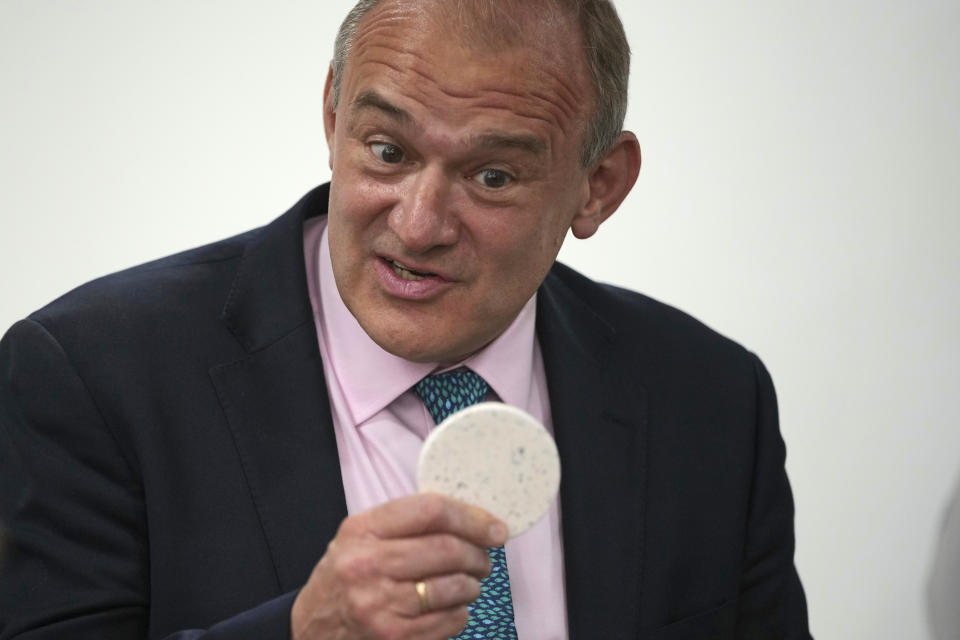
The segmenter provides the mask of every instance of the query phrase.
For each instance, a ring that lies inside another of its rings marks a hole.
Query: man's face
[[[325,117],[332,172],[328,230],[334,274],[341,297],[369,336],[388,352],[413,361],[455,362],[480,349],[502,332],[534,293],[554,261],[566,233],[581,213],[589,195],[588,173],[580,164],[580,149],[592,94],[584,64],[575,57],[579,36],[570,25],[525,24],[524,43],[492,50],[466,44],[455,28],[432,15],[431,3],[387,1],[366,15],[359,28],[343,77],[338,107],[334,114],[329,88]]]

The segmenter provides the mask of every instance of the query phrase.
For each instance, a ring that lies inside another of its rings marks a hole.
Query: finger
[[[406,638],[411,638],[419,640],[433,640],[451,638],[459,634],[465,627],[469,619],[469,613],[466,606],[460,606],[442,610],[432,611],[415,617],[403,618],[393,618],[390,623],[391,635]]]
[[[381,548],[378,556],[377,565],[382,573],[398,581],[415,580],[446,574],[465,573],[481,579],[489,575],[491,568],[489,556],[486,550],[450,534],[432,534],[424,536],[381,541]]]
[[[396,589],[403,594],[396,599],[406,601],[398,613],[407,617],[414,617],[433,612],[447,610],[465,606],[479,598],[481,593],[481,582],[474,577],[464,574],[439,576],[422,581],[425,589],[423,602],[417,590],[417,583],[413,582],[396,583]]]
[[[380,597],[353,603],[341,620],[351,628],[362,632],[363,637],[378,637],[417,638],[436,640],[443,640],[456,636],[465,626],[469,618],[466,604],[423,612],[419,608],[419,601],[414,584],[408,582],[394,585],[397,589],[402,587],[406,602],[403,606],[404,611],[398,611],[396,606],[387,605]],[[395,593],[390,593],[392,600],[395,604],[398,600]],[[417,601],[415,605],[410,605],[410,595]]]
[[[392,538],[407,537],[433,533],[451,533],[481,547],[500,546],[507,540],[507,529],[504,523],[483,509],[439,494],[426,493],[408,496],[390,501],[360,514],[352,521],[352,526],[362,527],[380,538]]]

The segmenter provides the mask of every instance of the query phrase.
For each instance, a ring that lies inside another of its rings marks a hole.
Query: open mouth
[[[437,274],[415,271],[394,260],[386,259],[386,262],[390,265],[394,272],[404,280],[413,281],[418,281],[430,277],[435,276]]]

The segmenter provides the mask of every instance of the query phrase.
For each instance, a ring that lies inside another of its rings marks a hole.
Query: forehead
[[[461,0],[384,0],[365,16],[358,27],[345,69],[341,97],[349,101],[369,91],[396,93],[452,121],[460,117],[470,117],[485,110],[492,116],[513,116],[534,126],[550,129],[550,134],[578,135],[582,131],[592,102],[592,89],[581,51],[581,38],[573,18],[544,2],[465,2]],[[516,6],[516,11],[490,8],[502,5]],[[468,8],[473,4],[487,9]]]

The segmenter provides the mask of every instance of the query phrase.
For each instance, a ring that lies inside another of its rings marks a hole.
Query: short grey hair
[[[612,146],[621,133],[627,109],[630,50],[620,18],[610,0],[550,0],[558,7],[576,15],[583,42],[585,62],[592,78],[595,101],[594,112],[588,122],[581,152],[581,161],[584,167],[592,166]],[[364,16],[378,4],[381,0],[359,0],[346,17],[337,33],[332,64],[332,97],[334,108],[338,105],[343,74],[359,24]]]

